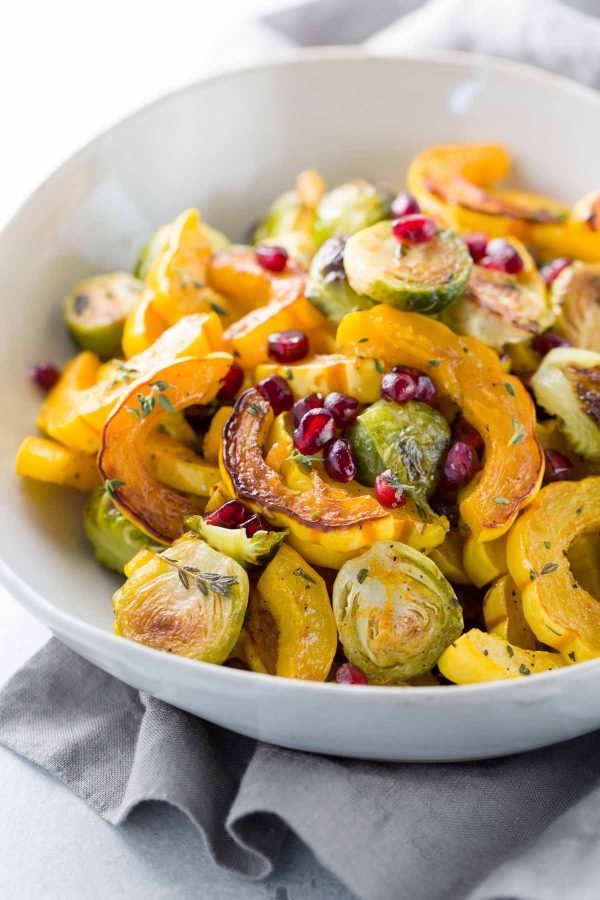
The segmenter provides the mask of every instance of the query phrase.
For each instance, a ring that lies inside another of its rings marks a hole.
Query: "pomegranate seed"
[[[536,337],[532,342],[532,348],[544,356],[550,351],[558,347],[564,347],[571,346],[569,341],[563,337],[553,332],[548,331]]]
[[[327,475],[335,481],[346,482],[353,480],[356,475],[356,465],[350,443],[344,438],[334,438],[327,443],[323,449],[324,467]]]
[[[338,668],[336,672],[335,679],[337,684],[362,685],[368,685],[368,680],[365,674],[357,667],[349,663],[343,663]]]
[[[293,435],[294,446],[303,454],[310,454],[314,453],[334,437],[335,429],[335,421],[329,411],[321,407],[308,410],[302,418]]]
[[[474,232],[461,236],[466,244],[472,259],[474,263],[478,263],[482,260],[486,253],[486,249],[488,244],[488,238],[486,234],[482,232]]]
[[[419,205],[415,197],[405,191],[397,195],[391,204],[390,210],[393,217],[398,218],[419,213],[420,209]]]
[[[360,407],[359,401],[348,395],[338,392],[332,392],[327,396],[323,405],[332,415],[338,428],[346,428],[353,424],[357,417]]]
[[[217,399],[223,403],[227,403],[233,400],[239,391],[244,381],[244,371],[237,363],[233,363],[224,377],[222,386],[217,394]]]
[[[414,399],[424,403],[431,404],[436,395],[436,389],[434,384],[430,377],[416,368],[405,366],[397,365],[392,368],[392,373],[406,373],[412,376],[416,379],[416,389]]]
[[[240,528],[244,528],[246,533],[247,537],[251,537],[259,531],[264,531],[268,530],[268,527],[260,515],[254,514],[241,523]]]
[[[441,516],[447,516],[450,526],[456,526],[459,521],[459,510],[455,501],[447,498],[439,494],[434,494],[429,501],[430,505],[434,512]]]
[[[565,455],[554,449],[544,449],[545,463],[544,484],[568,479],[572,468],[572,463]]]
[[[269,271],[278,273],[284,270],[287,264],[288,258],[288,253],[284,248],[275,246],[260,246],[256,248],[256,257],[257,261],[261,267]]]
[[[540,273],[546,285],[550,286],[564,269],[571,264],[572,260],[570,258],[560,257],[555,259],[541,268]]]
[[[419,214],[407,215],[393,221],[393,232],[396,238],[402,243],[417,244],[427,242],[433,238],[437,231],[437,227],[433,219],[427,216]]]
[[[59,379],[61,374],[59,369],[51,363],[37,364],[30,371],[30,377],[43,391],[47,392],[55,386]]]
[[[403,507],[406,503],[406,497],[402,488],[394,486],[396,481],[391,469],[387,469],[375,478],[374,489],[375,497],[381,505],[387,508],[396,508]]]
[[[455,441],[462,442],[468,445],[478,452],[484,448],[484,442],[480,433],[464,418],[460,417],[456,422],[453,429],[453,434]]]
[[[261,395],[269,402],[275,415],[291,409],[294,402],[293,395],[288,383],[282,376],[276,375],[271,375],[261,380],[256,386]]]
[[[294,426],[298,426],[305,413],[314,408],[322,408],[324,405],[324,401],[323,396],[319,393],[312,393],[300,399],[294,403],[292,410],[292,417]]]
[[[268,338],[268,357],[278,363],[286,363],[298,361],[307,355],[309,350],[309,342],[308,337],[304,332],[297,330],[290,330],[270,334]]]
[[[382,379],[380,393],[384,399],[402,404],[414,399],[417,389],[418,379],[413,372],[404,370],[399,372],[391,372],[384,375]]]
[[[440,481],[441,488],[445,490],[453,490],[470,481],[478,470],[480,466],[478,457],[474,448],[463,441],[456,441],[450,448],[445,460]]]
[[[228,528],[236,528],[241,526],[248,518],[248,512],[242,503],[239,500],[235,499],[226,503],[206,516],[205,520],[208,524]]]
[[[493,270],[511,274],[517,274],[523,270],[524,266],[523,260],[515,248],[503,238],[497,238],[490,241],[487,245],[486,254],[481,261],[481,265],[486,268]]]

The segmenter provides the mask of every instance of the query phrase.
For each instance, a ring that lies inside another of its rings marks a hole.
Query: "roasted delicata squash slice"
[[[505,373],[495,352],[473,338],[458,336],[443,324],[423,316],[380,305],[370,310],[348,314],[338,328],[337,341],[343,351],[382,360],[386,368],[401,363],[426,371],[435,384],[439,398],[462,408],[464,416],[481,434],[486,445],[483,469],[460,497],[460,513],[478,541],[489,541],[501,536],[510,528],[520,510],[533,500],[540,486],[543,474],[543,454],[534,433],[535,413],[533,403],[519,380]]]
[[[529,252],[516,238],[507,238],[508,242],[516,249],[524,264],[522,271],[515,275],[497,271],[476,265],[472,269],[467,287],[461,297],[444,312],[444,321],[459,333],[476,338],[497,350],[502,349],[505,345],[529,340],[549,327],[555,318],[555,306],[548,296],[546,287]]]
[[[593,463],[600,463],[600,353],[575,348],[564,347],[551,350],[545,357],[531,381],[537,402],[550,414],[559,418],[559,425],[573,450]]]
[[[366,296],[373,301],[389,304],[404,310],[426,313],[438,313],[455,301],[463,292],[468,282],[472,266],[471,258],[464,242],[450,230],[440,231],[428,242],[402,245],[394,235],[392,222],[385,221],[352,235],[346,243],[344,254],[344,267],[350,286],[357,294]]]
[[[89,453],[95,453],[99,450],[102,429],[112,409],[133,382],[170,361],[182,357],[201,357],[222,347],[222,326],[215,312],[186,317],[167,330],[144,352],[125,361],[113,360],[100,367],[97,355],[88,352],[82,353],[67,365],[58,383],[48,395],[39,412],[37,422],[40,429],[66,446]]]
[[[325,396],[332,392],[340,392],[353,397],[361,403],[372,403],[379,399],[381,382],[381,366],[378,360],[354,357],[337,353],[311,356],[300,362],[286,365],[269,362],[258,365],[255,371],[255,378],[257,382],[270,375],[279,374],[287,380],[295,398],[301,398],[311,393],[321,393]]]
[[[138,298],[131,309],[124,322],[122,338],[122,353],[128,359],[145,351],[153,344],[168,327],[166,322],[158,313],[154,304],[154,295],[150,290],[146,290]]]
[[[429,671],[449,644],[459,636],[463,627],[461,606],[450,584],[432,560],[421,553],[399,542],[377,541],[361,555],[345,563],[339,571],[333,590],[333,607],[341,642],[348,660],[362,670],[372,683],[387,684],[405,680]]]
[[[565,257],[574,258],[588,262],[600,262],[600,192],[594,191],[576,202],[563,222],[532,223],[529,229],[528,240],[546,257]]]
[[[297,178],[295,188],[285,192],[276,198],[256,228],[253,235],[253,243],[276,245],[285,249],[292,258],[307,268],[316,248],[313,230],[316,210],[325,191],[325,181],[315,169],[301,171]]]
[[[121,341],[126,320],[132,309],[145,296],[151,300],[152,295],[143,282],[126,272],[116,272],[93,277],[79,283],[67,297],[64,303],[64,317],[67,328],[74,339],[82,349],[92,351],[105,359],[118,355],[121,350]]]
[[[496,634],[488,634],[477,629],[471,629],[456,640],[447,648],[438,661],[438,667],[445,678],[457,684],[468,684],[525,677],[553,670],[564,666],[565,662],[558,653],[523,649],[513,645]]]
[[[428,551],[427,555],[438,567],[444,576],[452,583],[463,585],[469,584],[470,580],[463,566],[463,546],[464,542],[458,529],[453,528],[447,533],[443,542],[438,546]]]
[[[490,583],[507,572],[506,551],[506,535],[493,541],[483,542],[477,541],[474,535],[470,534],[465,541],[463,551],[463,567],[471,583],[480,588]]]
[[[72,487],[82,491],[92,491],[100,481],[100,476],[96,463],[96,456],[66,447],[55,440],[28,435],[21,444],[16,459],[15,470],[18,475],[49,483]]]
[[[197,313],[215,312],[226,317],[232,312],[225,300],[207,282],[207,270],[213,251],[203,229],[198,210],[191,209],[183,212],[172,222],[160,229],[156,238],[156,245],[152,247],[152,258],[145,273],[145,281],[154,293],[153,305],[156,312],[168,325],[172,325],[185,316]]]
[[[218,465],[210,464],[185,444],[175,439],[159,428],[149,434],[144,445],[144,464],[155,479],[179,491],[203,497],[210,497],[221,478]]]
[[[270,405],[256,389],[250,389],[241,396],[224,428],[221,462],[222,476],[230,496],[237,497],[276,526],[286,527],[301,540],[335,550],[354,550],[380,538],[394,535],[394,517],[371,496],[353,496],[341,487],[331,487],[313,470],[310,474],[311,491],[294,490],[287,485],[281,473],[270,466],[263,456],[263,449],[273,421],[273,413]]]
[[[552,285],[552,301],[559,311],[557,323],[557,327],[573,346],[600,353],[600,263],[591,264],[575,261],[560,273]]]
[[[539,493],[536,503],[517,522],[508,537],[507,557],[510,574],[521,591],[525,617],[539,641],[560,651],[567,661],[574,662],[600,657],[600,603],[575,578],[570,566],[567,550],[578,536],[600,531],[600,477],[590,477],[577,482],[559,482],[548,485]]]
[[[506,574],[500,577],[489,587],[484,598],[483,609],[484,620],[487,632],[496,635],[512,645],[525,650],[535,650],[537,645],[535,637],[524,615],[520,591],[510,575]]]
[[[159,543],[170,543],[182,534],[184,518],[202,512],[202,504],[199,498],[192,499],[162,484],[152,473],[145,460],[147,438],[166,413],[176,412],[191,405],[209,403],[217,393],[219,386],[231,363],[231,357],[224,353],[214,353],[200,359],[188,358],[177,360],[158,369],[148,376],[130,385],[109,418],[104,429],[98,463],[102,476],[111,486],[111,493],[114,504],[129,520]]]
[[[473,144],[436,145],[415,157],[409,168],[407,178],[408,188],[417,199],[423,211],[435,217],[438,222],[461,232],[482,231],[491,236],[513,235],[525,238],[529,223],[562,223],[568,215],[568,208],[553,199],[526,192],[494,189],[494,184],[510,175],[511,157],[501,144]]]
[[[214,550],[194,535],[186,534],[161,553],[143,550],[127,566],[128,579],[113,597],[116,634],[150,647],[205,662],[220,663],[225,661],[238,639],[246,611],[249,592],[248,578],[244,569],[232,559]]]
[[[252,670],[297,679],[324,681],[328,676],[337,647],[337,634],[336,625],[324,579],[292,548],[283,543],[272,561],[267,565],[256,586],[251,591],[246,622],[239,643],[231,654],[243,660]]]

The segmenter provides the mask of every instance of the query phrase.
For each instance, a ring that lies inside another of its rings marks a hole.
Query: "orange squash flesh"
[[[393,516],[371,496],[352,496],[342,489],[329,486],[313,471],[311,475],[312,491],[295,490],[286,484],[281,474],[267,464],[262,454],[273,420],[273,413],[270,405],[256,389],[250,389],[241,396],[224,428],[221,464],[223,479],[230,494],[239,498],[274,524],[289,527],[295,536],[310,543],[316,543],[336,549],[350,550],[367,545],[374,540],[392,538],[395,529]]]
[[[434,382],[440,399],[460,406],[465,417],[480,433],[485,443],[485,459],[483,468],[461,496],[460,513],[478,541],[493,540],[503,535],[511,526],[520,510],[533,500],[540,487],[544,465],[543,453],[534,433],[535,413],[533,402],[518,379],[506,374],[501,367],[497,354],[476,339],[457,335],[443,324],[420,314],[405,312],[382,304],[369,310],[352,313],[345,317],[338,328],[337,341],[344,352],[381,359],[387,368],[396,364],[406,364],[425,371]]]
[[[192,500],[170,489],[155,479],[144,463],[144,446],[149,433],[165,413],[158,401],[145,417],[140,414],[139,395],[150,396],[153,382],[166,382],[170,387],[163,392],[176,412],[192,404],[206,404],[214,398],[232,361],[227,353],[215,353],[201,358],[183,358],[161,367],[129,387],[110,416],[104,428],[98,464],[102,477],[108,481],[118,480],[125,483],[115,487],[112,496],[116,507],[140,529],[162,543],[169,544],[184,533],[183,517],[198,514],[202,507],[201,501]],[[131,409],[138,411],[138,418],[131,413]]]
[[[507,545],[507,559],[510,573],[522,593],[522,600],[525,617],[538,640],[558,650],[569,663],[600,657],[600,598],[595,598],[576,580],[571,568],[567,553],[574,540],[579,536],[600,531],[600,476],[593,476],[576,482],[565,481],[547,485],[539,494],[535,504],[517,522],[509,535]]]

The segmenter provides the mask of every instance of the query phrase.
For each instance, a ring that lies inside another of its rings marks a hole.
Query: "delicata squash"
[[[535,412],[531,400],[520,382],[503,372],[497,355],[476,339],[458,336],[441,323],[415,313],[409,313],[380,304],[371,310],[352,313],[345,317],[338,329],[337,340],[342,350],[381,359],[387,368],[399,363],[415,367],[427,373],[441,396],[461,408],[465,417],[479,432],[485,444],[485,461],[481,473],[460,502],[460,513],[477,540],[486,541],[501,537],[510,527],[520,510],[533,500],[540,486],[543,474],[543,454],[534,433]]]
[[[415,157],[408,173],[408,190],[393,198],[385,188],[361,178],[328,187],[314,169],[299,174],[294,189],[277,198],[254,231],[253,246],[234,245],[190,208],[157,230],[143,249],[134,272],[97,274],[71,289],[64,307],[65,325],[83,350],[60,369],[48,363],[35,367],[31,377],[46,394],[37,421],[43,436],[25,437],[15,462],[17,474],[90,492],[83,527],[98,562],[126,579],[114,596],[115,633],[164,652],[282,677],[356,685],[440,686],[522,678],[600,656],[600,349],[597,345],[600,250],[600,192],[593,191],[570,208],[548,197],[496,187],[509,173],[511,159],[502,144],[434,146]]]
[[[507,557],[510,573],[522,594],[523,609],[528,623],[539,641],[559,651],[568,663],[600,657],[600,606],[597,599],[575,580],[567,554],[571,543],[581,535],[600,531],[600,476],[586,478],[578,482],[561,482],[547,485],[540,493],[535,504],[517,521],[508,538]]]
[[[224,353],[213,353],[201,359],[184,358],[162,367],[130,386],[107,421],[102,437],[102,445],[98,458],[98,465],[102,476],[110,486],[111,496],[116,507],[141,530],[161,543],[169,544],[184,532],[183,518],[199,513],[200,507],[198,502],[165,486],[152,475],[150,469],[144,462],[144,450],[149,433],[167,412],[177,411],[193,404],[205,404],[212,400],[231,364],[231,357]]]

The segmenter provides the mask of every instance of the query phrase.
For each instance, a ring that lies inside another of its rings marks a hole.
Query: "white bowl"
[[[214,77],[159,101],[109,130],[76,154],[35,192],[0,236],[2,389],[0,393],[1,527],[2,580],[15,597],[71,648],[128,684],[228,728],[283,746],[324,753],[387,760],[454,760],[496,756],[531,749],[586,733],[600,726],[600,662],[591,662],[525,679],[462,687],[432,688],[351,688],[276,678],[185,660],[112,636],[111,595],[117,582],[94,562],[80,527],[83,499],[68,491],[15,478],[13,459],[20,440],[32,430],[39,397],[25,376],[29,364],[44,359],[63,360],[72,350],[61,323],[60,300],[75,281],[91,273],[131,267],[142,244],[155,227],[189,206],[198,205],[206,219],[238,239],[267,203],[290,184],[300,169],[316,165],[332,183],[360,175],[401,185],[411,155],[434,142],[502,140],[515,152],[518,178],[533,188],[571,201],[597,185],[597,139],[600,122],[600,99],[593,91],[522,66],[454,53],[416,58],[371,58],[356,50],[336,49],[299,54],[290,60]]]

